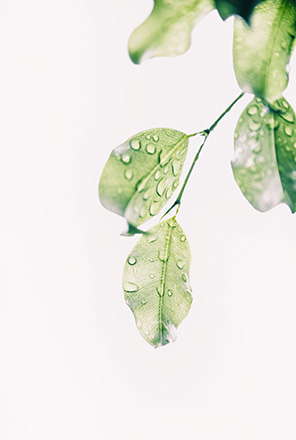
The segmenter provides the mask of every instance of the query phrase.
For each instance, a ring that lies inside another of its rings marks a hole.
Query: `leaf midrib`
[[[135,190],[127,205],[125,209],[125,213],[127,211],[131,203],[135,197],[145,189],[147,184],[151,178],[152,176],[158,169],[162,168],[161,163],[161,162],[165,162],[165,163],[169,162],[169,161],[174,154],[175,152],[184,141],[184,139],[188,139],[189,137],[190,136],[184,134],[180,140],[177,143],[168,153],[165,157],[163,161],[157,163],[147,175],[142,179],[141,179],[136,183]],[[188,148],[188,145],[185,147]],[[140,190],[138,189],[141,188]]]
[[[162,267],[162,271],[160,279],[161,289],[161,295],[159,301],[158,321],[159,325],[159,334],[161,338],[161,343],[163,343],[162,320],[162,315],[163,299],[165,294],[165,290],[167,271],[168,263],[169,259],[169,255],[168,255],[171,243],[173,231],[174,228],[169,225],[167,222],[168,226],[168,231],[165,238],[165,248],[164,261]]]
[[[279,9],[277,13],[277,19],[275,20],[270,33],[271,37],[271,41],[270,46],[269,55],[266,65],[265,63],[264,76],[264,91],[266,91],[267,76],[267,72],[272,61],[273,55],[273,49],[275,45],[277,37],[278,30],[280,27],[281,22],[283,18],[287,4],[289,0],[284,0],[284,3],[281,4]]]

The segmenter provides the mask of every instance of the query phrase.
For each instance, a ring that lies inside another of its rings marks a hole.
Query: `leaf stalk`
[[[194,136],[197,134],[199,134],[204,137],[204,138],[194,158],[190,168],[186,176],[181,189],[174,203],[165,213],[161,218],[165,217],[174,207],[178,206],[175,216],[179,211],[181,205],[181,201],[183,194],[188,182],[195,165],[206,142],[210,134],[215,128],[221,120],[233,107],[244,95],[243,91],[223,112],[213,123],[209,128],[193,134],[188,137]]]

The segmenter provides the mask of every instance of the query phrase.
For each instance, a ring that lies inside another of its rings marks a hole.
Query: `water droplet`
[[[151,216],[152,216],[156,215],[159,211],[160,207],[158,201],[152,201],[151,205],[150,203],[149,212]]]
[[[184,262],[183,261],[179,261],[177,262],[177,266],[179,269],[183,269],[184,265]]]
[[[141,218],[145,217],[147,211],[146,210],[145,206],[143,207],[142,207],[140,212],[139,215]]]
[[[154,154],[156,150],[156,149],[155,145],[151,144],[149,144],[146,146],[146,150],[148,154]]]
[[[160,179],[158,183],[156,189],[157,194],[161,197],[162,197],[165,191],[167,182],[166,179]]]
[[[158,135],[154,135],[153,138],[153,139],[156,143],[159,139],[159,136]]]
[[[151,135],[149,134],[147,134],[146,137],[147,140],[150,140],[151,139]]]
[[[154,259],[150,257],[149,260],[150,262],[154,262]]]
[[[182,280],[185,282],[187,282],[187,278],[188,279],[186,274],[184,272],[182,275]]]
[[[132,139],[130,142],[130,147],[134,150],[139,150],[141,146],[141,142],[137,139]]]
[[[172,313],[174,310],[174,308],[171,308]]]
[[[261,122],[256,122],[255,120],[251,119],[249,122],[249,126],[250,130],[255,131],[257,131],[261,126]]]
[[[295,116],[293,112],[293,111],[288,110],[290,111],[288,111],[286,112],[281,114],[281,117],[286,120],[286,121],[291,123],[295,122]]]
[[[174,176],[178,176],[180,173],[181,168],[181,164],[180,161],[176,160],[173,160],[172,165],[172,171]]]
[[[123,287],[126,292],[135,292],[139,290],[139,287],[134,283],[128,281],[124,281],[124,283]]]
[[[172,296],[173,294],[171,290],[168,290],[168,296]]]
[[[258,97],[256,97],[255,100],[256,102],[261,103],[262,101],[262,99]]]
[[[170,187],[169,187],[166,192],[165,195],[165,196],[168,200],[172,195],[173,193],[173,189]]]
[[[131,161],[131,156],[127,154],[123,154],[121,157],[121,161],[125,164],[129,164]]]
[[[158,237],[154,235],[149,235],[147,241],[150,243],[152,243],[158,240]],[[151,259],[150,261],[152,261]]]
[[[143,306],[144,305],[148,302],[143,299],[143,300],[141,301]]]
[[[180,239],[181,242],[183,242],[187,239],[186,238],[183,234]]]
[[[161,177],[161,171],[159,170],[157,170],[154,177],[156,181],[157,180]]]
[[[293,130],[290,126],[286,126],[285,128],[285,132],[288,136],[292,136],[293,132]]]
[[[283,100],[282,103],[282,104],[285,109],[288,109],[289,107],[289,103],[288,105],[287,101]]]
[[[149,275],[151,279],[154,279],[155,277],[155,275],[153,274],[151,274]]]
[[[256,142],[258,143],[253,144],[252,149],[255,153],[257,153],[261,152],[262,147],[260,143],[261,142]]]
[[[151,195],[151,190],[149,187],[148,191],[147,189],[143,195],[143,199],[144,201],[148,200],[148,199]]]
[[[164,262],[168,261],[169,255],[169,254],[165,249],[161,249],[158,254],[158,258],[162,261]]]
[[[251,116],[256,114],[258,110],[258,107],[254,105],[251,105],[247,111],[248,114],[251,115]]]
[[[131,265],[133,265],[138,261],[133,257],[132,256],[128,258],[128,263]]]
[[[234,139],[237,140],[239,136],[239,134],[236,130],[234,134]]]
[[[126,170],[124,174],[126,179],[130,181],[133,177],[133,172],[130,170]]]

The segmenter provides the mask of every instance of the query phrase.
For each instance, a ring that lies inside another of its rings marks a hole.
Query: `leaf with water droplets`
[[[253,206],[260,211],[266,211],[280,203],[286,203],[294,213],[296,209],[296,119],[293,109],[283,97],[272,105],[272,109],[266,106],[260,98],[254,98],[243,112],[236,127],[234,145],[234,156],[232,160],[232,167],[235,179],[244,195]]]
[[[101,202],[106,208],[126,218],[130,226],[128,232],[130,236],[132,231],[131,225],[138,226],[157,214],[168,201],[177,187],[187,153],[188,143],[188,136],[182,132],[170,129],[159,128],[140,132],[113,150],[108,161],[103,170],[99,185],[99,194]]]
[[[133,62],[138,64],[144,59],[162,56],[176,56],[182,54],[187,51],[190,45],[192,28],[199,21],[209,12],[213,9],[213,0],[154,0],[154,7],[150,15],[145,22],[138,27],[132,34],[129,41],[129,50],[130,56]]]
[[[183,231],[177,221],[173,218],[162,222],[149,230],[149,234],[142,236],[128,257],[124,268],[123,281],[123,287],[126,301],[134,315],[138,329],[146,341],[155,347],[159,347],[175,340],[176,336],[176,329],[187,315],[191,306],[192,300],[189,274],[191,259],[190,247]]]
[[[215,0],[215,4],[218,11],[222,19],[225,20],[232,15],[236,15],[240,16],[249,22],[251,16],[255,6],[263,0]]]
[[[237,80],[241,88],[245,92],[249,92],[270,102],[279,99],[288,82],[288,66],[294,46],[296,33],[296,4],[294,0],[266,0],[257,5],[252,15],[251,26],[249,26],[239,17],[235,18],[234,31],[233,56],[234,68]]]

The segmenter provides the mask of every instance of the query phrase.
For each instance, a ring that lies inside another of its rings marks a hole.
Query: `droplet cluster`
[[[267,107],[260,98],[254,98],[242,114],[235,131],[234,140],[235,147],[232,165],[235,178],[242,191],[252,205],[260,211],[264,211],[289,198],[296,201],[296,195],[291,192],[292,179],[295,188],[295,183],[292,177],[295,166],[296,157],[295,114],[285,99],[282,98],[274,103],[272,108]]]

